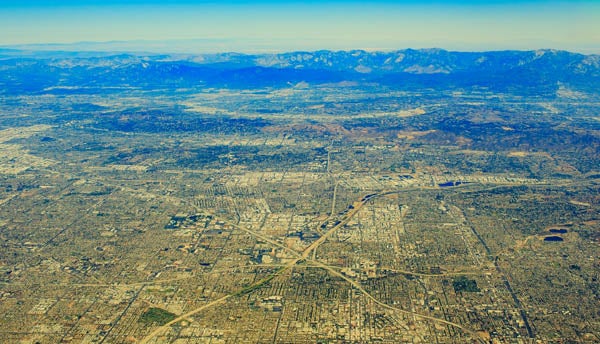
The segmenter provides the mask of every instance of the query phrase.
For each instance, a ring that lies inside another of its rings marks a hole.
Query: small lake
[[[565,240],[561,237],[557,236],[549,236],[544,238],[544,241],[551,242],[561,242]]]
[[[568,232],[568,230],[563,228],[553,228],[549,230],[549,232],[554,233],[564,234]]]
[[[467,184],[467,182],[459,181],[450,181],[443,183],[439,183],[438,186],[443,188],[445,187],[449,187],[458,186],[463,184]]]

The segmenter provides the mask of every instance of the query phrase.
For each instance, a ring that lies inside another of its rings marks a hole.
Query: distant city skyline
[[[295,50],[337,49],[392,50],[406,48],[439,48],[451,50],[470,51],[517,49],[526,50],[549,48],[600,54],[600,1],[468,1],[433,1],[425,3],[418,1],[264,1],[205,1],[109,0],[9,1],[0,3],[0,45],[7,46],[39,44],[60,44],[52,48],[138,50],[163,52],[168,51],[192,53],[236,51],[243,52],[277,52]],[[66,45],[79,42],[107,42],[111,43]]]

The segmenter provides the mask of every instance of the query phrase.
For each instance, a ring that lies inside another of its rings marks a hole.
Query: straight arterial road
[[[352,211],[348,212],[341,221],[304,250],[301,254],[263,235],[247,229],[237,227],[235,228],[248,233],[264,241],[268,242],[289,252],[297,257],[269,276],[238,292],[223,296],[202,306],[184,314],[157,328],[139,342],[141,344],[147,344],[153,338],[159,335],[165,331],[171,326],[196,314],[211,307],[224,302],[232,297],[245,294],[259,288],[270,281],[277,276],[291,269],[296,265],[306,261],[310,262],[336,276],[348,282],[355,288],[377,304],[385,308],[403,313],[410,314],[418,318],[434,321],[460,329],[470,334],[480,342],[485,343],[478,333],[465,327],[460,324],[441,319],[404,310],[388,305],[378,300],[369,293],[357,282],[336,271],[332,268],[320,262],[308,258],[310,254],[329,238],[337,231],[348,223],[363,207],[367,203],[375,198],[400,192],[407,190],[400,191],[388,191],[370,194],[362,198],[360,202],[356,202]]]

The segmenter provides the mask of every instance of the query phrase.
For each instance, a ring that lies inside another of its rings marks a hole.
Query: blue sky
[[[464,51],[483,50],[552,48],[600,54],[600,1],[546,1],[542,0],[514,1],[493,0],[489,1],[464,0],[460,1],[346,1],[338,0],[316,1],[264,1],[120,0],[0,0],[0,45],[120,41],[136,41],[134,45],[139,48],[193,52],[238,51],[242,52],[327,49],[360,49],[383,50],[434,47]]]

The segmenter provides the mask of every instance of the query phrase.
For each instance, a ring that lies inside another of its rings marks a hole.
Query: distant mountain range
[[[295,52],[276,54],[249,54],[227,53],[199,55],[179,54],[121,54],[82,52],[33,51],[0,49],[0,93],[11,94],[27,93],[96,92],[100,89],[127,87],[146,89],[163,89],[189,87],[268,88],[290,87],[300,84],[318,85],[348,82],[358,86],[365,85],[397,89],[435,89],[444,90],[486,89],[499,92],[551,96],[561,87],[596,95],[600,89],[600,55],[589,55],[553,50],[473,52],[453,52],[440,49],[409,49],[390,52],[338,51]]]

